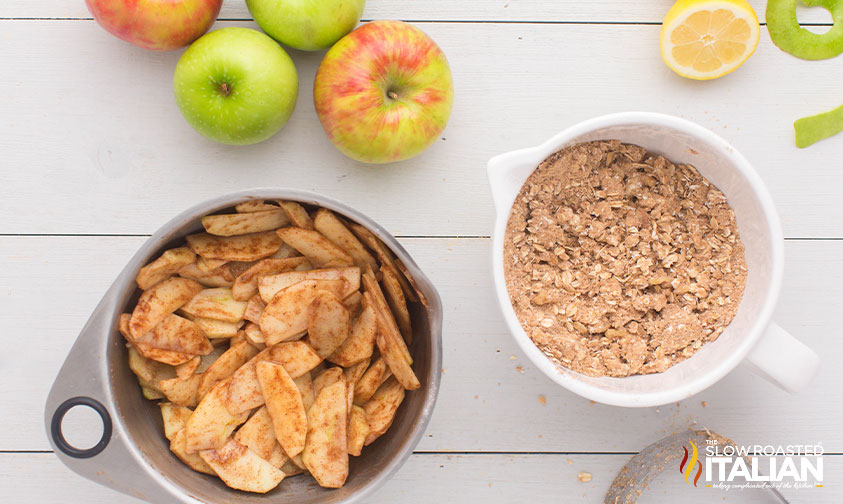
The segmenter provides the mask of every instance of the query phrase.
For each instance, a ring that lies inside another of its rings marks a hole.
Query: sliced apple
[[[253,296],[258,293],[258,277],[261,276],[271,275],[286,271],[294,270],[299,267],[305,265],[310,265],[309,261],[304,256],[293,257],[280,259],[276,258],[267,258],[259,261],[244,271],[236,278],[232,287],[232,294],[235,300],[246,301]]]
[[[272,362],[264,362],[257,363],[256,369],[262,393],[275,431],[275,435],[288,457],[294,457],[304,450],[308,421],[301,394],[296,384],[282,365]]]
[[[249,200],[235,205],[235,211],[239,213],[246,213],[266,211],[275,210],[279,210],[278,206],[263,200]]]
[[[383,358],[378,358],[366,371],[355,386],[355,392],[354,403],[362,406],[372,397],[377,390],[392,374]]]
[[[405,394],[404,388],[393,376],[381,385],[371,399],[368,400],[363,407],[369,425],[370,431],[365,441],[365,445],[369,445],[386,432],[391,425],[397,410],[404,398]]]
[[[373,353],[376,338],[377,324],[375,313],[371,305],[367,305],[359,316],[354,322],[349,336],[336,351],[326,358],[327,360],[344,367],[352,366],[371,357]]]
[[[259,326],[254,323],[250,322],[245,325],[244,331],[248,342],[257,348],[265,348],[265,337],[261,331]]]
[[[399,277],[399,281],[401,281],[402,277],[407,281],[402,283],[402,288],[405,289],[404,294],[408,301],[417,302],[421,302],[427,309],[428,305],[427,300],[414,278],[402,261],[397,257],[394,262],[398,270],[401,274]],[[409,295],[404,283],[408,283],[411,287]]]
[[[216,472],[196,453],[187,453],[186,449],[187,441],[186,430],[182,429],[175,434],[170,444],[170,450],[183,462],[189,467],[195,471],[211,475],[216,477]]]
[[[176,374],[178,379],[184,379],[188,378],[194,374],[199,367],[201,363],[201,357],[197,355],[197,356],[186,362],[180,365],[176,366]]]
[[[246,309],[244,313],[244,319],[259,325],[260,317],[266,305],[265,304],[259,295],[253,295],[247,303]]]
[[[301,394],[303,403],[306,411],[308,411],[312,405],[315,399],[314,388],[312,378],[310,372],[307,372],[294,379],[295,382]]]
[[[347,308],[339,298],[329,291],[318,290],[308,310],[307,319],[308,342],[320,357],[325,358],[330,355],[345,342],[349,335],[351,327],[350,316]]]
[[[282,472],[288,477],[306,473],[306,470],[302,467],[303,463],[297,465],[294,459],[287,458],[281,467]],[[295,458],[301,463],[301,454]]]
[[[198,391],[205,375],[201,373],[188,376],[183,378],[179,377],[160,381],[159,386],[160,390],[168,400],[177,405],[184,407],[195,407],[198,402]]]
[[[218,383],[230,377],[244,364],[257,354],[258,350],[246,341],[231,346],[227,351],[226,351],[205,371],[203,379],[198,391],[199,399],[203,398],[208,391]]]
[[[261,407],[238,429],[233,438],[242,445],[246,446],[262,458],[269,461],[275,448],[278,444],[275,434],[272,420],[268,412],[266,407]]]
[[[392,373],[405,389],[410,390],[416,390],[421,386],[419,381],[409,364],[395,344],[387,340],[383,333],[379,333],[376,338],[377,345],[382,355],[384,360]]]
[[[301,334],[307,330],[308,316],[310,305],[316,297],[318,291],[325,290],[340,295],[345,289],[346,280],[304,280],[279,291],[264,309],[259,322],[261,330],[265,336],[267,345],[271,346]]]
[[[243,321],[230,322],[202,317],[198,317],[182,312],[184,315],[195,323],[206,337],[212,339],[227,339],[235,336],[243,325]]]
[[[383,291],[391,311],[394,316],[401,334],[407,345],[412,344],[412,335],[411,319],[404,293],[398,280],[398,273],[390,267],[384,267],[380,270],[382,279]]]
[[[172,379],[176,377],[176,372],[174,367],[146,358],[133,346],[128,349],[129,355],[128,362],[130,368],[145,387],[161,392],[159,384],[162,380]]]
[[[341,380],[344,380],[344,373],[342,368],[338,367],[334,367],[326,370],[317,375],[313,379],[314,396],[318,396],[321,390]]]
[[[397,270],[397,264],[399,261],[380,239],[376,237],[373,233],[361,225],[354,223],[350,223],[349,226],[355,235],[374,252],[381,264],[390,266],[392,269]],[[398,278],[407,299],[412,302],[418,302],[415,292],[407,280],[400,274]]]
[[[281,446],[275,440],[275,444],[267,460],[272,466],[280,469],[286,464],[289,459],[286,455]],[[285,477],[290,475],[285,472]],[[274,433],[273,438],[274,440]]]
[[[363,309],[362,302],[362,294],[360,291],[356,291],[342,300],[347,307],[352,318],[353,319],[359,316]]]
[[[330,241],[345,251],[352,257],[354,264],[362,268],[368,265],[373,268],[377,268],[378,264],[374,257],[370,254],[359,240],[355,236],[335,214],[329,210],[322,208],[317,211],[313,220],[314,228]]]
[[[302,455],[302,460],[305,466],[314,477],[319,485],[326,488],[338,488],[342,487],[348,475],[348,467],[349,463],[347,445],[348,416],[346,383],[342,379],[320,391],[310,411],[306,442]]]
[[[327,265],[336,266],[349,266],[353,264],[353,258],[345,251],[326,238],[320,233],[314,230],[295,227],[277,229],[276,233],[283,242],[293,247],[306,257],[315,267],[323,267]]]
[[[278,203],[286,214],[291,224],[297,227],[307,229],[313,229],[313,222],[304,207],[298,203],[291,201],[278,201]]]
[[[200,451],[222,447],[236,428],[248,419],[249,411],[239,415],[231,415],[225,403],[227,388],[231,379],[226,379],[216,384],[200,402],[187,422],[185,428],[187,440],[185,451],[190,454]]]
[[[283,210],[279,208],[245,213],[211,215],[203,217],[201,221],[206,231],[210,234],[220,236],[231,236],[270,231],[289,224],[289,220]]]
[[[180,247],[165,251],[161,256],[154,261],[141,268],[136,278],[139,289],[146,290],[158,283],[176,274],[183,267],[196,261],[196,256],[188,247]]]
[[[196,263],[192,263],[185,266],[179,270],[179,276],[194,280],[206,287],[232,287],[235,276],[231,273],[229,264],[208,272],[204,272],[200,270]]]
[[[197,281],[185,278],[171,277],[156,284],[141,295],[133,311],[128,326],[129,332],[133,338],[138,339],[150,331],[167,317],[186,303],[203,288]]]
[[[198,325],[189,320],[174,314],[170,314],[150,332],[136,341],[159,349],[196,355],[206,355],[211,353],[213,347],[200,329]]]
[[[183,312],[195,317],[199,317],[228,322],[236,323],[242,320],[244,316],[247,302],[234,300],[231,289],[223,287],[201,290],[180,308]]]
[[[183,429],[187,421],[192,414],[192,410],[186,407],[179,406],[171,403],[160,403],[159,406],[161,411],[165,435],[168,440],[172,440],[178,432]]]
[[[269,303],[279,291],[305,280],[346,280],[345,289],[337,296],[344,299],[360,290],[361,269],[355,266],[339,268],[315,269],[303,271],[292,271],[260,277],[258,281],[258,287],[261,298],[265,303]]]
[[[369,367],[371,360],[368,358],[344,369],[343,373],[346,381],[352,389],[353,389],[363,376]]]
[[[226,237],[215,236],[207,233],[194,234],[186,237],[187,245],[197,254],[205,258],[214,259],[222,259],[232,261],[255,261],[272,255],[281,247],[282,241],[273,231],[256,233]]]
[[[365,441],[369,434],[370,430],[364,409],[353,404],[349,419],[348,434],[348,454],[354,456],[358,456],[361,454]]]
[[[242,366],[233,374],[227,397],[227,405],[232,414],[236,414],[258,407],[264,403],[264,397],[260,388],[256,371],[256,366],[259,362],[270,361],[282,364],[293,379],[305,374],[322,360],[305,342],[287,342],[263,350],[248,362]]]
[[[374,309],[377,317],[378,329],[400,352],[410,365],[413,361],[406,344],[401,335],[398,326],[372,270],[368,268],[361,277],[361,281],[367,294],[371,295],[371,305]]]
[[[223,259],[212,259],[200,257],[196,260],[196,265],[199,270],[206,273],[213,271],[226,265],[230,261]]]
[[[281,471],[243,445],[230,438],[221,448],[203,451],[198,454],[217,474],[227,486],[234,489],[256,493],[265,493],[277,487],[286,475]]]

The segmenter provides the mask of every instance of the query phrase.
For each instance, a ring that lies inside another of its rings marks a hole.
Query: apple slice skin
[[[294,457],[304,450],[307,432],[308,420],[301,394],[296,384],[282,365],[271,362],[266,361],[256,364],[256,371],[268,412],[273,424],[276,438],[288,457]]]
[[[339,488],[343,486],[348,475],[347,426],[348,428],[347,385],[342,379],[320,391],[310,411],[306,445],[302,454],[302,460],[306,468],[314,477],[319,485],[326,488]]]
[[[233,439],[229,439],[224,446],[216,449],[201,451],[199,455],[216,473],[229,488],[256,493],[265,493],[277,487],[285,477],[284,473],[246,447]]]
[[[794,122],[794,126],[796,146],[800,148],[805,148],[819,141],[843,132],[843,105],[832,110],[812,116],[801,118]]]
[[[835,0],[801,0],[806,6],[821,6],[830,11],[835,22],[827,32],[820,34],[812,32],[800,26],[796,10],[797,0],[769,0],[766,9],[766,20],[769,33],[774,44],[782,50],[796,57],[807,60],[820,60],[836,57],[843,52],[843,2]]]

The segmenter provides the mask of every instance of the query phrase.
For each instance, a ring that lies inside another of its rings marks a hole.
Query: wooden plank
[[[789,241],[786,245],[787,263],[783,291],[775,319],[822,355],[825,361],[811,389],[798,395],[789,395],[741,368],[708,390],[677,405],[658,408],[624,409],[593,404],[560,388],[530,365],[507,332],[492,293],[488,239],[416,239],[401,240],[439,289],[445,306],[444,367],[441,392],[431,424],[418,449],[428,451],[635,451],[658,438],[693,425],[708,427],[744,443],[789,443],[822,442],[826,452],[843,452],[843,437],[838,424],[827,419],[843,417],[843,393],[835,360],[843,351],[843,340],[839,336],[839,302],[843,295],[843,241]],[[4,321],[3,340],[6,350],[0,354],[0,384],[0,402],[10,414],[0,416],[0,450],[48,450],[42,423],[44,398],[80,328],[118,272],[144,239],[140,237],[1,237],[0,256],[5,268],[0,318]]]
[[[202,138],[184,122],[173,102],[171,80],[178,53],[148,53],[115,40],[91,22],[61,21],[6,22],[0,32],[5,65],[18,71],[0,76],[0,96],[8,96],[0,126],[4,191],[15,198],[0,198],[0,234],[88,233],[147,234],[190,204],[228,192],[255,186],[287,186],[324,193],[353,205],[399,235],[484,236],[490,232],[493,211],[485,176],[485,161],[495,154],[532,145],[577,122],[600,114],[636,109],[670,113],[694,120],[725,136],[754,163],[777,202],[788,237],[843,237],[843,198],[838,197],[842,171],[829,168],[841,148],[842,136],[800,151],[793,146],[792,119],[838,105],[843,68],[838,59],[807,64],[775,49],[765,34],[757,54],[739,71],[718,81],[698,82],[678,78],[660,61],[657,26],[471,24],[431,23],[423,26],[444,47],[455,73],[457,99],[451,122],[440,141],[422,156],[393,166],[368,168],[344,157],[330,145],[313,112],[310,84],[322,54],[295,54],[301,81],[299,105],[288,127],[271,140],[252,147],[226,147]],[[512,64],[501,63],[504,53]],[[248,25],[229,22],[218,26]]]
[[[595,0],[584,2],[549,0],[479,0],[464,1],[440,0],[404,0],[397,2],[370,0],[364,12],[364,19],[393,19],[435,21],[490,21],[577,22],[660,22],[670,6],[670,2],[630,2],[626,0]],[[28,0],[24,2],[3,2],[0,6],[0,18],[90,18],[90,14],[82,2],[68,2],[64,0]],[[220,14],[220,19],[251,19],[244,2],[225,1]],[[806,23],[830,23],[830,15],[817,9],[800,8],[800,21]],[[762,0],[749,0],[763,22],[766,2]]]
[[[525,502],[578,502],[588,504],[602,503],[606,489],[630,455],[526,455],[488,454],[455,455],[443,454],[414,454],[391,480],[365,502],[374,503],[427,504],[437,502],[481,502],[491,504]],[[84,479],[68,470],[52,453],[33,454],[0,454],[0,484],[7,502],[37,502],[41,504],[64,504],[70,502],[122,504],[140,504],[140,500],[123,495]],[[650,504],[673,504],[679,502],[691,504],[729,503],[758,504],[773,502],[770,496],[762,491],[733,489],[728,491],[701,487],[695,488],[685,483],[680,472],[671,467],[661,474],[643,495],[641,501]],[[843,478],[843,466],[839,456],[826,456],[824,469],[825,488],[785,489],[781,492],[793,503],[838,503],[840,493],[834,484]],[[579,472],[590,472],[592,480],[586,483],[578,481]]]

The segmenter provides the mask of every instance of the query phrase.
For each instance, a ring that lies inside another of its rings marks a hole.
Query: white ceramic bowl
[[[552,380],[583,397],[606,404],[634,407],[662,405],[687,398],[707,388],[744,361],[757,372],[788,391],[796,391],[806,386],[815,374],[820,359],[813,351],[770,321],[781,286],[783,267],[783,236],[773,202],[761,179],[746,159],[724,140],[708,130],[684,119],[656,113],[628,112],[597,117],[572,126],[536,147],[505,153],[488,161],[488,173],[497,214],[493,236],[493,265],[496,293],[507,324],[517,343],[535,365]],[[610,139],[635,144],[662,155],[674,162],[692,164],[705,177],[723,191],[734,211],[746,252],[748,275],[744,294],[735,318],[718,339],[703,346],[696,354],[662,373],[621,378],[585,376],[557,365],[539,350],[521,327],[510,301],[504,277],[503,246],[506,225],[515,197],[528,177],[543,159],[564,147],[581,142]]]

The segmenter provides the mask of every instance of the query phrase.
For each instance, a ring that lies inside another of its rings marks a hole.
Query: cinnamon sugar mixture
[[[723,194],[691,166],[673,163],[642,148],[615,140],[584,143],[565,148],[544,160],[523,185],[509,216],[505,242],[505,275],[511,302],[524,330],[544,353],[566,368],[592,376],[624,376],[661,372],[694,354],[702,345],[717,338],[735,316],[745,285],[747,268],[734,214]]]

